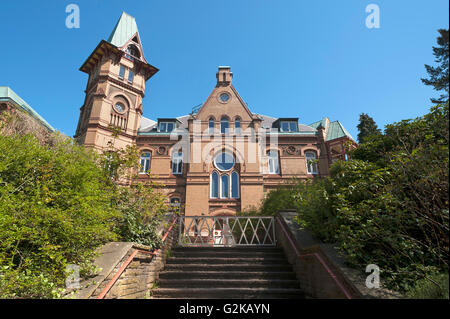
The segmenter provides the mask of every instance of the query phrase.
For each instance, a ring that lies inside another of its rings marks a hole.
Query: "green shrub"
[[[430,113],[420,118],[387,125],[384,134],[370,138],[351,153],[350,161],[338,161],[333,164],[330,171],[330,177],[313,181],[298,181],[289,188],[283,188],[269,194],[261,211],[278,211],[278,208],[295,208],[298,212],[297,222],[302,226],[309,229],[322,240],[335,243],[344,254],[348,263],[362,270],[369,264],[376,264],[380,267],[382,279],[389,288],[405,291],[417,281],[431,273],[448,272],[449,234],[449,214],[448,175],[449,169],[448,104],[431,108]]]
[[[75,264],[80,266],[81,276],[92,271],[91,263],[95,250],[100,244],[118,238],[113,230],[118,214],[111,206],[113,186],[96,164],[94,154],[86,152],[83,148],[72,144],[70,140],[60,139],[51,147],[40,145],[38,139],[28,136],[0,136],[0,264],[2,268],[0,278],[0,297],[51,297],[54,287],[63,287],[66,276],[66,265]]]
[[[264,199],[262,204],[262,208],[259,214],[266,216],[272,216],[277,214],[279,210],[291,209],[295,209],[297,208],[295,204],[294,197],[292,190],[292,186],[285,185],[269,192]]]
[[[414,286],[407,289],[406,296],[413,299],[449,299],[449,273],[440,273],[438,274],[434,274],[427,278],[421,279],[417,281]]]

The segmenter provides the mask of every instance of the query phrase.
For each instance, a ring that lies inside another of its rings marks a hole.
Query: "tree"
[[[381,130],[380,130],[375,122],[372,117],[371,118],[368,114],[362,113],[360,116],[359,123],[357,127],[359,132],[358,135],[358,139],[359,143],[364,143],[366,139],[370,136],[377,135],[381,134]]]
[[[441,29],[437,31],[441,34],[437,39],[438,47],[433,47],[433,53],[436,58],[435,61],[439,65],[435,67],[425,65],[426,70],[429,76],[429,79],[421,79],[424,84],[433,86],[436,91],[440,91],[444,90],[444,94],[443,94],[437,99],[431,98],[431,102],[437,104],[443,104],[449,101],[449,30]]]

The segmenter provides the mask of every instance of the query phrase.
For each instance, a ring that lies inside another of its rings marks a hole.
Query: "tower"
[[[74,137],[78,143],[99,150],[105,148],[114,138],[114,148],[121,148],[135,143],[142,115],[142,99],[144,98],[146,81],[159,70],[146,61],[135,18],[123,12],[120,18],[107,41],[102,40],[83,64],[79,70],[88,73],[89,77],[85,92],[86,96],[83,105],[80,109],[80,115],[76,132]],[[113,138],[115,131],[118,135]]]

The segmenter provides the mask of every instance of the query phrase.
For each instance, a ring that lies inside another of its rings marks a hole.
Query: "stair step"
[[[225,264],[205,264],[199,263],[181,264],[167,263],[164,270],[183,270],[187,272],[193,271],[197,271],[202,269],[212,271],[225,271],[238,270],[243,272],[248,271],[259,271],[263,270],[282,271],[292,271],[292,266],[286,263],[280,264],[254,263]],[[186,274],[189,275],[189,273]]]
[[[226,264],[230,263],[234,264],[247,263],[257,264],[268,263],[274,263],[278,264],[287,263],[287,261],[284,256],[280,257],[233,257],[229,258],[225,257],[171,257],[167,260],[167,264],[194,264],[194,263],[215,265],[216,264]]]
[[[199,298],[218,299],[226,298],[231,299],[258,298],[260,299],[265,298],[269,298],[273,299],[277,298],[288,299],[303,299],[304,295],[300,289],[290,288],[180,288],[159,288],[152,291],[152,298],[172,298],[195,299]]]
[[[299,288],[299,284],[297,280],[264,279],[250,279],[252,280],[244,279],[204,279],[200,280],[189,277],[189,279],[159,279],[158,284],[160,288],[218,288],[226,287],[231,288],[271,288],[269,287],[278,288]]]
[[[234,257],[238,258],[242,256],[247,257],[280,257],[285,258],[284,252],[280,251],[247,251],[243,250],[227,251],[215,250],[217,251],[172,251],[172,256],[175,257],[227,257],[234,258]]]
[[[279,252],[283,253],[283,250],[281,248],[273,247],[256,247],[241,246],[237,247],[177,247],[172,249],[172,252],[212,252],[216,253],[223,252],[245,252],[247,253],[260,252],[268,253],[273,252]]]
[[[270,278],[287,279],[296,279],[295,275],[292,270],[288,271],[230,271],[222,272],[224,271],[208,271],[210,270],[202,271],[191,271],[187,273],[181,269],[182,270],[166,270],[160,273],[159,278],[162,279],[183,279],[187,277],[191,279],[196,279],[200,280],[205,279],[248,279],[246,280],[255,279],[266,279]]]

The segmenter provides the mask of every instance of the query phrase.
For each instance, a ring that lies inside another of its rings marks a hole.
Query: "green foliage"
[[[362,269],[368,264],[377,264],[388,287],[405,291],[414,285],[420,279],[437,272],[448,272],[449,233],[448,186],[449,159],[448,138],[448,104],[434,107],[423,117],[387,125],[384,134],[370,137],[351,153],[351,161],[338,161],[332,165],[329,178],[312,181],[297,181],[292,187],[276,190],[273,195],[269,194],[262,210],[277,211],[276,199],[281,199],[280,207],[295,208],[298,212],[297,220],[302,227],[310,229],[322,240],[336,243],[346,257],[349,264]]]
[[[362,113],[361,115],[360,113],[359,123],[357,126],[359,132],[358,135],[358,139],[359,143],[361,143],[365,142],[367,138],[372,136],[381,134],[381,133],[372,117],[371,118],[368,114]]]
[[[161,244],[161,240],[157,234],[157,227],[160,225],[163,218],[168,212],[168,207],[165,202],[167,197],[156,191],[155,185],[151,183],[140,183],[129,187],[120,187],[118,191],[118,195],[115,202],[115,207],[122,213],[118,226],[118,232],[122,238],[126,241],[134,242],[155,248],[159,248]]]
[[[266,197],[264,198],[261,211],[258,215],[262,215],[267,216],[276,215],[279,210],[293,209],[297,208],[294,202],[294,195],[292,191],[291,192],[292,187],[287,185],[278,188],[268,193]]]
[[[118,215],[110,206],[113,196],[112,185],[94,162],[95,154],[85,152],[83,148],[72,144],[69,140],[61,140],[52,147],[42,146],[37,139],[31,136],[18,136],[8,137],[0,136],[0,264],[3,268],[0,278],[0,297],[53,297],[53,287],[62,286],[67,275],[65,269],[68,264],[78,264],[81,268],[81,275],[92,271],[90,262],[94,256],[94,249],[104,242],[118,238],[113,231],[113,222]]]
[[[437,91],[445,91],[438,99],[431,99],[432,103],[441,104],[448,103],[449,93],[449,30],[441,29],[437,31],[441,34],[437,39],[438,47],[433,47],[433,53],[436,59],[434,60],[439,64],[435,67],[425,65],[426,70],[429,76],[429,79],[421,79],[424,84],[432,86]]]
[[[437,274],[433,274],[426,278],[418,280],[413,287],[408,287],[406,294],[409,298],[416,299],[449,299],[449,273],[439,273]]]
[[[70,263],[80,266],[80,275],[84,277],[92,274],[94,270],[93,261],[96,249],[105,242],[116,240],[136,242],[157,248],[161,242],[156,230],[167,211],[166,198],[157,191],[157,185],[149,184],[127,185],[128,180],[123,176],[131,176],[136,169],[139,157],[135,146],[119,150],[109,147],[105,153],[99,155],[73,143],[71,139],[61,137],[53,139],[51,145],[42,144],[34,137],[30,135],[20,136],[16,135],[6,136],[0,135],[0,298],[58,298],[62,296],[65,279],[69,274],[65,271]]]

